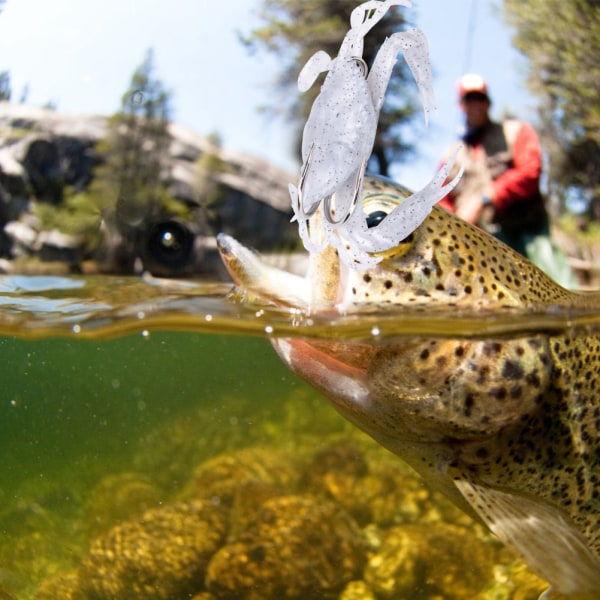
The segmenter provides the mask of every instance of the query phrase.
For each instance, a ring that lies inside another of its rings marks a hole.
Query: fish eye
[[[370,228],[377,226],[389,214],[382,210],[376,210],[369,214],[366,219],[367,227]],[[413,232],[412,232],[398,243],[400,244],[407,244],[412,242],[414,238]]]
[[[387,215],[386,211],[378,210],[369,214],[366,219],[367,227],[370,228],[374,227],[380,223]]]

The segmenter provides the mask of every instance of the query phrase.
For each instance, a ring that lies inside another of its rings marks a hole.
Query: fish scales
[[[439,489],[466,511],[483,521],[498,537],[515,548],[559,592],[570,598],[595,598],[600,587],[600,333],[565,330],[490,337],[435,338],[426,336],[376,343],[287,338],[272,341],[284,363],[328,397],[343,415],[416,468],[433,488]],[[501,312],[522,311],[536,312],[585,309],[600,312],[600,294],[571,292],[559,286],[528,261],[491,236],[436,206],[418,229],[384,255],[383,261],[363,272],[346,267],[332,248],[311,256],[308,274],[282,292],[278,270],[263,265],[259,258],[226,236],[219,239],[222,256],[236,283],[267,301],[293,307],[308,314],[386,313],[412,305],[424,310]],[[378,179],[366,178],[362,204],[367,216],[378,211],[388,213],[410,194],[404,189]]]

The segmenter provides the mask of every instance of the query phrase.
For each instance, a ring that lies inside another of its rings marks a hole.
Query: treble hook
[[[354,212],[361,196],[362,183],[366,166],[366,161],[363,161],[361,167],[358,172],[355,184],[352,200],[350,205],[344,216],[337,220],[333,219],[333,212],[331,208],[331,201],[333,194],[324,199],[324,209],[323,214],[326,221],[332,225],[338,225],[346,223]]]
[[[299,210],[302,214],[303,218],[309,218],[317,211],[320,200],[316,202],[306,211],[303,202],[303,189],[307,174],[310,167],[314,148],[314,142],[310,148],[305,162],[302,168],[298,186],[298,204]]]
[[[368,71],[368,67],[365,61],[362,57],[358,56],[352,56],[351,59],[352,60],[356,62],[360,68],[362,72],[363,77],[367,78]]]

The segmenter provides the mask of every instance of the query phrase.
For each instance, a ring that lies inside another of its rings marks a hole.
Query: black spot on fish
[[[490,395],[497,400],[503,400],[507,397],[507,392],[506,388],[502,387],[498,387],[490,389]]]
[[[470,394],[466,396],[464,403],[464,415],[468,417],[471,416],[473,406],[474,406],[475,402],[473,396]]]
[[[529,373],[525,376],[525,380],[528,385],[537,389],[541,386],[541,381],[538,375],[534,370],[533,372]]]
[[[502,371],[502,376],[508,379],[513,380],[519,380],[523,378],[524,374],[523,368],[519,362],[514,360],[505,360]]]

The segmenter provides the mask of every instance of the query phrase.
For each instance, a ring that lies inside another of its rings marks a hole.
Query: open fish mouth
[[[340,261],[335,250],[329,247],[317,254],[310,254],[308,273],[305,277],[266,264],[258,253],[246,247],[229,235],[221,233],[217,237],[217,246],[224,264],[236,286],[248,294],[261,300],[285,307],[293,308],[308,314],[313,313],[336,311],[340,301],[344,296],[347,285],[349,268]]]
[[[280,305],[306,310],[309,304],[310,298],[309,283],[305,278],[265,264],[257,253],[249,249],[227,234],[219,233],[217,237],[217,246],[225,266],[237,286],[261,299]]]

